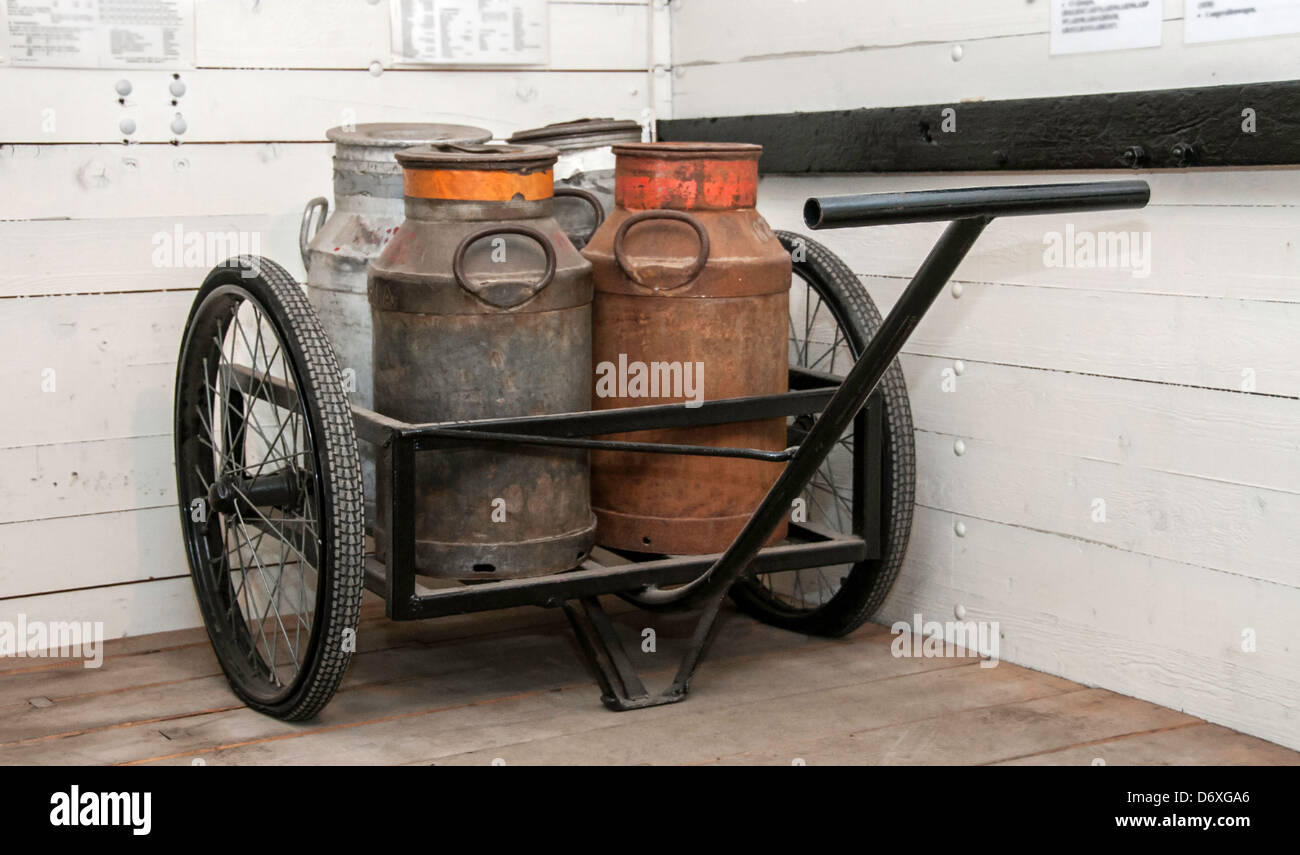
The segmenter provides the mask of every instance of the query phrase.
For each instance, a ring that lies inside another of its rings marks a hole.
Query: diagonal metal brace
[[[612,711],[624,711],[679,702],[687,696],[685,690],[679,690],[675,684],[662,694],[650,695],[639,678],[622,642],[596,597],[587,597],[576,601],[565,601],[563,608],[574,630],[584,656],[592,666],[602,693],[602,703]]]

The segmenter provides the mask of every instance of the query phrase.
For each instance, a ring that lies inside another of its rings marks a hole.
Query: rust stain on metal
[[[699,208],[722,209],[755,207],[757,187],[757,162],[761,147],[736,144],[729,151],[720,151],[716,144],[672,143],[640,143],[615,146],[614,151],[618,159],[615,183],[615,204],[630,210],[667,208],[685,210]]]
[[[702,370],[704,400],[787,392],[790,258],[752,205],[756,201],[758,145],[663,143],[616,146],[616,208],[582,253],[593,263],[596,293],[593,308],[593,366],[627,364],[696,366]],[[781,469],[782,464],[747,460],[606,452],[592,452],[592,504],[598,520],[598,543],[618,548],[670,554],[697,554],[723,551],[740,530]],[[730,425],[639,432],[611,438],[780,450],[786,446],[786,421],[777,419]],[[658,396],[594,397],[595,409],[684,402],[662,386]],[[698,274],[690,276],[702,249],[697,226],[707,234],[708,256]],[[637,212],[666,209],[687,214],[663,220]],[[623,233],[621,252],[616,253],[615,236],[632,216],[643,217]],[[773,535],[774,540],[785,536],[784,524]]]

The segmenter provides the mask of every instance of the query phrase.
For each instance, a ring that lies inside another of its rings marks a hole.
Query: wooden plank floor
[[[845,640],[812,639],[768,627],[728,610],[687,702],[617,715],[605,710],[577,655],[566,623],[558,612],[527,609],[400,624],[387,621],[377,600],[370,600],[358,633],[358,652],[337,697],[314,722],[289,725],[245,709],[230,692],[200,629],[110,642],[101,669],[56,660],[0,659],[0,763],[7,764],[470,764],[832,764],[1093,764],[1299,764],[1298,753],[1202,721],[1189,715],[1005,663],[984,669],[976,658],[895,659],[886,628],[870,624]],[[646,614],[613,601],[616,623],[630,641],[649,626],[657,632],[657,651],[636,656],[652,690],[669,681],[691,625],[690,616]]]

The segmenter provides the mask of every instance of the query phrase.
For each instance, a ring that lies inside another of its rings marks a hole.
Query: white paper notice
[[[548,61],[548,0],[391,0],[392,16],[392,48],[399,64],[467,65],[542,65]]]
[[[1161,24],[1162,0],[1052,0],[1051,6],[1050,51],[1052,55],[1086,52],[1092,52],[1157,46],[1161,44]]]
[[[4,53],[12,66],[92,68],[188,68],[193,66],[193,0],[7,0],[4,31]]]
[[[1185,19],[1185,41],[1191,43],[1275,35],[1300,32],[1300,0],[1186,0]]]

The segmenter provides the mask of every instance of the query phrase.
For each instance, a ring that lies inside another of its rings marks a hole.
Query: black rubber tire
[[[913,426],[904,375],[896,359],[879,382],[885,404],[885,488],[882,492],[882,510],[886,523],[883,558],[855,563],[831,600],[814,609],[797,611],[773,599],[753,577],[743,577],[731,589],[732,598],[742,610],[765,623],[811,635],[838,637],[857,629],[880,609],[900,570],[907,549],[913,513],[915,490],[915,455]],[[795,271],[819,294],[846,335],[856,358],[881,325],[881,314],[852,270],[824,246],[794,232],[776,231],[784,247],[793,254],[800,247],[802,260],[794,260]]]
[[[178,359],[175,395],[175,455],[182,528],[200,609],[213,647],[234,693],[251,708],[282,720],[311,719],[330,701],[341,681],[354,649],[363,589],[364,559],[363,498],[359,460],[352,418],[335,355],[300,285],[282,267],[263,257],[242,256],[228,260],[211,271],[196,294]],[[221,328],[218,314],[241,300],[253,300],[279,337],[295,379],[311,442],[313,468],[306,488],[319,515],[314,549],[316,584],[312,625],[306,650],[296,651],[296,678],[277,690],[256,672],[261,660],[248,654],[248,641],[229,609],[232,588],[225,534],[216,535],[217,527],[192,520],[191,502],[206,493],[194,469],[211,465],[212,450],[204,464],[192,409],[205,398],[204,379],[215,375],[202,361],[215,331]],[[222,567],[204,576],[204,563]]]

